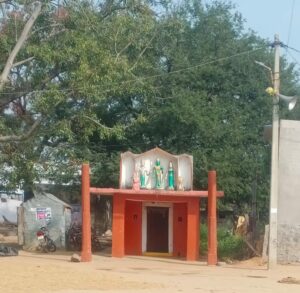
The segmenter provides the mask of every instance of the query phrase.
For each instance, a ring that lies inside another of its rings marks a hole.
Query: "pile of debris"
[[[4,216],[2,216],[3,218],[3,222],[0,222],[0,234],[7,236],[17,235],[17,225],[11,222]]]
[[[103,246],[111,246],[112,244],[112,232],[109,228],[107,231],[100,236],[98,236],[99,238],[99,240]]]
[[[0,246],[0,257],[11,256],[18,256],[18,250],[12,247],[1,245]]]

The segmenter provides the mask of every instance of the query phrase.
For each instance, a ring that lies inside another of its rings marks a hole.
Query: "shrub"
[[[243,259],[248,254],[246,245],[242,237],[237,235],[233,235],[231,231],[229,231],[225,228],[219,227],[217,231],[218,245],[218,258],[221,260],[228,259]],[[201,224],[200,235],[200,251],[201,255],[207,255],[208,244],[207,242],[208,234],[208,230],[207,225]]]
[[[201,224],[200,227],[200,254],[203,255],[207,255],[208,245],[208,230],[207,225],[203,224]]]

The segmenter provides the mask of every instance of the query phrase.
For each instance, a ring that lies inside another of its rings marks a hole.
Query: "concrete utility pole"
[[[273,97],[273,109],[272,132],[272,148],[271,171],[271,181],[270,204],[270,216],[269,221],[270,225],[269,242],[269,268],[275,266],[277,263],[277,237],[278,203],[278,170],[279,148],[279,99],[280,77],[280,55],[279,51],[280,45],[279,36],[275,35],[274,43],[275,53],[275,57],[273,79],[274,94]]]

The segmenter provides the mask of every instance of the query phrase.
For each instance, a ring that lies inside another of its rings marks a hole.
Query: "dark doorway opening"
[[[168,235],[169,215],[169,207],[147,207],[147,252],[159,252],[168,253],[169,251],[168,246],[169,239]]]

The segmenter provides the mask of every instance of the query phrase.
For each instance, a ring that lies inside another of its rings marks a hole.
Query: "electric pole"
[[[275,57],[274,63],[273,84],[274,93],[273,98],[273,107],[272,130],[272,148],[271,171],[271,175],[270,208],[269,223],[270,227],[269,234],[269,268],[275,266],[277,263],[277,247],[278,243],[277,239],[278,203],[278,182],[279,178],[278,174],[279,154],[279,99],[280,77],[280,56],[279,49],[281,44],[279,40],[279,36],[275,35],[274,41]]]

